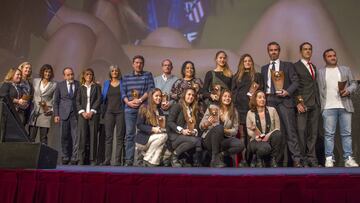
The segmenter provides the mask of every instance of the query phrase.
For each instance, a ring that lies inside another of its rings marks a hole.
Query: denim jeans
[[[138,112],[137,111],[127,112],[125,111],[125,126],[126,131],[125,140],[125,160],[133,162],[134,160],[135,144],[134,140],[136,132],[136,125]]]
[[[346,109],[342,108],[336,108],[332,109],[325,109],[322,113],[323,119],[323,123],[325,135],[325,155],[326,157],[330,156],[334,157],[333,151],[334,147],[334,140],[336,129],[338,119],[339,121],[340,133],[343,150],[343,155],[344,159],[346,159],[350,156],[352,156],[352,146],[351,127],[351,123],[352,113],[346,111]]]

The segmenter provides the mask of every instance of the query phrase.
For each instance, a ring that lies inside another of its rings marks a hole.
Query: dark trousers
[[[30,126],[30,135],[32,142],[35,142],[37,135],[38,130],[40,130],[40,142],[46,145],[48,144],[48,140],[47,136],[49,131],[49,128],[44,127]]]
[[[282,140],[282,136],[280,131],[276,130],[277,131],[272,132],[268,141],[261,141],[251,140],[248,145],[248,150],[249,150],[251,154],[256,154],[257,156],[258,157],[262,159],[270,155],[273,158],[278,162],[280,161],[281,157]]]
[[[268,105],[276,108],[280,118],[281,128],[281,134],[284,135],[285,140],[287,144],[287,146],[291,154],[291,157],[293,161],[300,161],[301,157],[300,153],[299,140],[299,139],[296,128],[296,121],[295,108],[290,108],[286,106],[282,103],[282,99],[277,96],[271,94],[268,98]]]
[[[112,155],[112,151],[114,132],[115,126],[116,128],[116,132],[115,137],[116,141],[115,162],[116,164],[120,164],[122,160],[123,154],[122,155],[123,150],[124,140],[125,126],[124,117],[124,113],[114,113],[106,112],[104,117],[105,133],[105,162],[110,162]]]
[[[196,151],[202,151],[201,140],[201,138],[200,137],[188,136],[171,133],[170,138],[171,145],[176,155],[178,156],[185,152],[194,148],[195,148]]]
[[[307,162],[317,163],[318,162],[316,156],[315,147],[317,139],[318,133],[318,128],[320,116],[320,106],[316,105],[312,107],[308,107],[306,112],[302,113],[297,113],[297,127],[299,138],[299,145],[302,159]]]
[[[77,125],[77,117],[74,112],[71,112],[69,118],[66,120],[62,120],[60,121],[61,135],[61,142],[63,157],[64,160],[70,160],[77,161],[78,159],[78,148],[79,142],[78,144]]]
[[[242,143],[239,139],[232,137],[225,137],[224,134],[224,129],[223,125],[218,125],[209,130],[209,131],[206,135],[206,136],[204,140],[204,144],[207,149],[207,150],[211,151],[212,156],[213,156],[221,152],[226,152],[229,154],[236,154],[240,152],[240,151],[244,149],[244,143]]]
[[[97,135],[99,123],[99,115],[95,114],[94,113],[91,119],[84,119],[81,114],[79,117],[78,123],[79,137],[79,148],[78,153],[80,162],[84,162],[85,158],[85,151],[87,140],[89,139],[90,148],[89,159],[91,161],[97,161],[98,137]]]

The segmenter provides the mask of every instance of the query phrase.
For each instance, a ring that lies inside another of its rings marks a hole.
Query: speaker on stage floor
[[[30,168],[34,169],[36,168],[49,169],[56,168],[57,159],[58,153],[57,151],[45,145],[38,143],[31,143],[28,135],[24,127],[21,122],[12,102],[10,102],[9,98],[0,95],[0,168]]]
[[[0,168],[17,168],[40,169],[51,169],[56,168],[58,152],[55,150],[47,146],[40,143],[13,142],[7,142],[3,143],[0,143]]]

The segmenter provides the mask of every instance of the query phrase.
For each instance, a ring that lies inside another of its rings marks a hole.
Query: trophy
[[[25,94],[23,95],[22,95],[21,99],[24,100],[29,101],[31,99],[31,95]]]
[[[342,94],[342,93],[345,89],[347,81],[338,81],[338,88],[340,96],[343,97]]]
[[[215,118],[214,122],[217,122],[219,118],[219,109],[215,107],[209,107],[209,111],[210,115],[214,117]]]
[[[211,94],[216,95],[218,99],[219,99],[221,92],[221,85],[217,84],[213,84],[211,88]]]
[[[165,116],[158,116],[158,123],[161,130],[161,132],[166,132],[166,120]]]
[[[139,99],[140,98],[140,94],[138,90],[134,89],[132,89],[131,92],[131,97],[134,99]]]
[[[39,105],[43,110],[44,112],[45,113],[49,111],[49,107],[45,101],[41,101],[40,100]]]
[[[195,120],[193,118],[189,118],[187,121],[187,126],[190,131],[193,132],[195,128]]]
[[[196,94],[200,89],[200,88],[199,84],[192,82],[191,86],[194,90],[195,88]]]
[[[301,105],[305,110],[307,109],[304,103],[304,100],[301,95],[300,95],[296,97],[297,103]]]
[[[285,76],[283,71],[277,71],[271,70],[271,78],[275,89],[275,93],[277,94],[281,94],[283,91],[284,82]]]
[[[260,85],[254,81],[251,83],[248,93],[246,94],[251,97],[258,89]]]

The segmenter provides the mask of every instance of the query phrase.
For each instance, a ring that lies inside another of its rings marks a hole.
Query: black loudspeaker
[[[55,150],[47,146],[40,143],[13,142],[6,142],[4,143],[0,143],[0,168],[16,168],[39,169],[52,169],[56,168],[57,162],[58,152]]]

